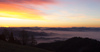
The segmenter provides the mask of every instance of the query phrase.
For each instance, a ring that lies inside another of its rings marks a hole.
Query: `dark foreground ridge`
[[[20,45],[10,43],[0,40],[0,52],[51,52],[43,49],[33,47]]]
[[[100,42],[96,40],[87,38],[74,37],[74,38],[69,39],[65,41],[59,41],[51,43],[42,43],[37,45],[37,47],[44,49],[49,50],[56,52],[100,52]]]

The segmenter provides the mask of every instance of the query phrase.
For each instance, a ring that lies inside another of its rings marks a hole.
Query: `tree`
[[[6,38],[4,34],[1,34],[0,36],[0,40],[6,41]]]
[[[34,35],[31,35],[31,46],[33,46],[37,44],[37,42],[34,37]]]
[[[0,39],[6,41],[6,40],[9,36],[9,31],[6,29],[5,28],[0,36]]]
[[[3,34],[7,37],[5,38],[9,38],[10,33],[9,32],[7,29],[4,29],[2,33]]]
[[[29,39],[29,36],[27,32],[28,31],[22,30],[20,36],[21,41],[23,45],[26,45],[27,44]]]
[[[8,42],[14,43],[15,42],[13,34],[13,32],[11,32],[11,34],[9,36]]]

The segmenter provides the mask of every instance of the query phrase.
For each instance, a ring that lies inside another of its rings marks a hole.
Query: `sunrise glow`
[[[6,27],[36,27],[34,26],[43,27],[100,27],[100,14],[99,16],[100,12],[100,1],[98,0],[24,0],[26,1],[22,0],[0,0],[0,27],[3,27],[1,26]]]

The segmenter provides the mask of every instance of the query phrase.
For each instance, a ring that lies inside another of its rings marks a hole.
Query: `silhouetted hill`
[[[6,42],[0,40],[0,52],[51,52],[43,49],[33,47],[20,45],[10,43]]]
[[[85,38],[76,37],[69,39],[65,41],[61,41],[50,43],[46,43],[38,44],[37,47],[49,50],[57,52],[100,52],[100,42],[93,39]]]

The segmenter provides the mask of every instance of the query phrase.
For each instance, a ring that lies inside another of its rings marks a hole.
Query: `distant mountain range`
[[[53,27],[55,28],[45,27],[11,27],[6,29],[11,29],[24,30],[22,29],[27,30],[42,30],[40,31],[45,30],[51,30],[64,31],[100,31],[100,27],[95,28],[97,27],[77,27],[65,28],[57,28]],[[4,29],[4,27],[0,27],[0,29]]]
[[[100,31],[100,28],[93,28],[81,27],[73,27],[71,28],[47,28],[44,30],[52,30],[65,31]]]

